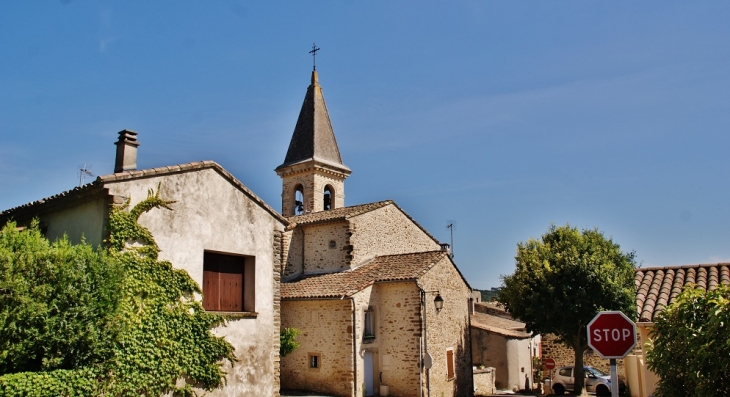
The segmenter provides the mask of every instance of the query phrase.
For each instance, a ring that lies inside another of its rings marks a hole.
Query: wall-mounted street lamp
[[[437,292],[437,294],[434,300],[435,310],[436,308],[437,313],[438,313],[442,310],[444,302],[444,300],[441,296],[440,293]]]

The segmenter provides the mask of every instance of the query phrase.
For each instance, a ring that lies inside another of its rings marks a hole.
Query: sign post
[[[618,397],[618,379],[616,369],[616,359],[625,357],[636,346],[636,324],[620,311],[604,311],[597,314],[587,326],[588,345],[602,357],[610,360],[611,372],[611,389],[612,397]]]
[[[552,381],[554,378],[553,374],[553,370],[556,366],[556,363],[554,359],[550,358],[547,358],[543,360],[543,365],[546,370],[548,370],[548,377],[550,381],[550,390],[552,390]]]

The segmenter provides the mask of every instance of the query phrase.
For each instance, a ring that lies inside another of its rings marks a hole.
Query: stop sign
[[[588,345],[602,357],[606,359],[624,358],[636,345],[636,332],[635,323],[632,321],[620,311],[604,311],[596,315],[587,326],[588,340]]]

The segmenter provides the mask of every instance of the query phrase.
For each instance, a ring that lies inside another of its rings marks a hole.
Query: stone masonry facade
[[[467,396],[473,393],[470,327],[470,304],[469,299],[471,291],[456,268],[448,258],[444,258],[418,281],[426,292],[424,306],[426,313],[426,328],[428,343],[428,350],[433,358],[433,366],[430,371],[431,396]],[[455,377],[450,379],[447,375],[447,350],[453,351]],[[437,314],[433,301],[436,295],[430,291],[436,291],[444,299],[444,308]]]
[[[327,300],[312,300],[282,301],[282,327],[294,327],[301,331],[297,339],[301,346],[281,360],[281,385],[282,389],[306,390],[338,396],[352,396],[353,388],[353,370],[352,360],[353,354],[352,299],[331,299]],[[311,368],[310,362],[313,355],[317,355],[319,368]]]
[[[352,252],[351,266],[357,266],[378,255],[386,255],[436,250],[440,250],[440,245],[401,210],[392,204],[351,218],[351,230],[350,243],[353,247]]]
[[[381,383],[390,387],[390,394],[398,396],[417,396],[419,355],[418,350],[421,325],[420,312],[420,294],[414,281],[379,283],[367,288],[354,296],[357,306],[357,319],[358,367],[365,369],[364,357],[367,351],[373,356],[374,389],[378,390]],[[374,338],[369,340],[364,337],[364,319],[366,310],[371,310],[373,320]],[[362,370],[358,374],[358,385],[364,384],[364,374]]]
[[[331,209],[344,207],[345,200],[344,191],[344,178],[340,173],[334,172],[328,172],[322,168],[315,171],[316,167],[308,164],[293,166],[292,170],[282,175],[283,181],[282,192],[282,214],[286,216],[291,216],[295,215],[295,210],[294,206],[297,187],[301,185],[304,201],[304,209],[305,213],[310,213],[324,210],[323,198],[325,188],[329,187],[334,194],[331,204]]]
[[[575,354],[572,348],[560,342],[556,336],[552,334],[542,335],[542,343],[541,345],[543,358],[551,358],[555,360],[556,364],[556,368],[563,366],[573,365],[575,361]],[[610,365],[609,360],[604,359],[589,348],[584,354],[584,365],[594,367],[606,372],[610,372]],[[617,373],[620,375],[624,374],[624,364],[622,359],[617,359]]]

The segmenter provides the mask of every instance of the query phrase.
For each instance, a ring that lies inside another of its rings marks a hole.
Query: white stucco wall
[[[283,225],[267,211],[247,196],[214,169],[204,169],[197,171],[106,184],[111,194],[130,198],[132,206],[146,198],[149,189],[156,190],[160,185],[160,197],[167,200],[175,200],[172,211],[164,209],[155,209],[140,216],[139,223],[151,231],[161,249],[160,259],[168,260],[177,268],[186,270],[196,282],[202,285],[203,277],[203,255],[206,250],[255,257],[255,309],[258,314],[254,317],[229,320],[227,326],[215,330],[219,335],[223,335],[234,346],[238,361],[232,368],[228,368],[227,384],[224,389],[212,392],[210,396],[278,396],[278,385],[275,381],[275,364],[278,360],[278,349],[274,347],[278,337],[278,307],[275,303],[274,260],[273,244],[275,230],[283,231]]]
[[[86,201],[82,201],[77,205],[59,210],[48,214],[41,217],[41,223],[47,225],[46,237],[52,242],[66,234],[72,243],[77,244],[81,242],[82,238],[89,244],[95,247],[100,246],[104,237],[103,233],[108,202],[105,197],[99,197]]]
[[[525,376],[527,376],[529,381],[529,385],[532,386],[532,383],[531,338],[521,339],[513,339],[509,338],[506,343],[506,348],[508,364],[508,385],[509,389],[525,389]]]

